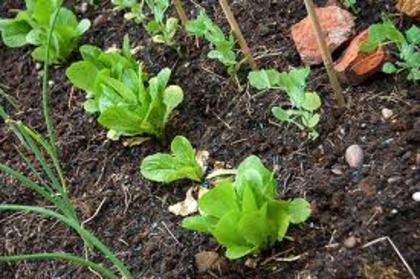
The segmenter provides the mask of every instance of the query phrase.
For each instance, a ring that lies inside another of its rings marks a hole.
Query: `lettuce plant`
[[[315,140],[319,135],[316,128],[320,120],[320,114],[315,112],[321,107],[321,100],[319,96],[316,92],[308,92],[305,90],[306,86],[306,80],[310,72],[310,67],[293,69],[289,72],[279,72],[274,69],[254,71],[250,72],[248,78],[251,85],[259,90],[274,89],[278,89],[286,92],[291,104],[291,108],[285,108],[276,106],[272,108],[272,112],[275,117],[282,122],[292,123],[303,130],[307,129],[312,140]]]
[[[127,20],[133,20],[137,23],[142,23],[146,20],[146,16],[144,12],[144,0],[141,0],[140,3],[136,0],[112,0],[112,4],[115,6],[115,10],[120,11],[127,11],[124,16]]]
[[[146,3],[152,12],[154,18],[146,26],[146,31],[153,35],[152,40],[156,43],[160,43],[165,44],[171,46],[175,44],[173,40],[179,25],[177,18],[171,17],[165,20],[165,11],[169,8],[170,4],[169,0],[146,0]]]
[[[13,48],[21,47],[29,44],[37,46],[32,53],[32,57],[38,61],[44,61],[44,55],[47,44],[48,30],[53,21],[54,27],[52,34],[52,43],[49,48],[50,58],[50,63],[61,63],[67,58],[76,46],[81,35],[86,32],[90,25],[90,20],[84,19],[79,22],[73,12],[65,8],[60,8],[61,4],[61,0],[25,0],[26,10],[18,12],[15,18],[11,19],[0,19],[0,29],[3,41],[6,46]]]
[[[197,161],[195,152],[190,142],[184,136],[176,136],[171,144],[171,154],[163,153],[159,153],[146,157],[143,161],[140,168],[141,170],[141,174],[147,179],[158,182],[169,183],[181,179],[187,178],[195,181],[200,182],[204,176],[204,170],[198,161]]]
[[[237,169],[237,173],[234,181],[223,180],[199,199],[199,205],[200,215],[185,218],[182,223],[183,227],[192,230],[211,234],[220,244],[227,248],[226,256],[231,259],[237,259],[249,254],[256,254],[282,240],[285,236],[290,224],[296,224],[304,222],[310,215],[310,208],[308,202],[301,198],[285,201],[277,199],[276,190],[277,186],[272,172],[265,168],[258,157],[250,156],[241,163]]]
[[[87,94],[87,100],[84,105],[86,111],[90,113],[99,113],[98,122],[109,130],[108,137],[112,139],[117,139],[121,136],[130,136],[146,134],[161,138],[164,133],[165,125],[168,121],[171,113],[183,100],[183,90],[177,85],[167,85],[172,71],[165,67],[157,76],[149,79],[143,70],[141,65],[131,56],[128,37],[125,37],[122,50],[115,50],[104,52],[94,46],[86,45],[80,48],[83,60],[72,64],[65,73],[75,87],[85,90]]]
[[[229,74],[234,74],[239,66],[234,49],[235,45],[235,40],[232,34],[230,34],[227,39],[223,32],[217,24],[213,22],[205,12],[201,10],[197,18],[188,22],[186,26],[186,30],[190,33],[195,35],[199,37],[204,37],[208,41],[209,41],[213,49],[207,54],[210,59],[215,59],[219,61],[226,66]]]
[[[363,43],[360,47],[361,50],[369,53],[375,51],[378,47],[391,44],[395,46],[397,50],[397,59],[396,63],[388,62],[383,65],[382,72],[389,74],[397,74],[401,72],[407,72],[407,80],[416,81],[420,80],[420,28],[414,25],[408,30],[404,34],[398,30],[390,18],[384,17],[382,23],[374,24],[369,27],[369,37],[367,42]]]

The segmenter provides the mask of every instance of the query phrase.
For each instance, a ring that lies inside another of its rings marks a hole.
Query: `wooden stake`
[[[250,49],[240,29],[239,25],[236,20],[226,0],[219,0],[219,2],[232,30],[248,62],[253,70],[257,70],[258,68],[256,63],[252,56]]]
[[[333,63],[332,58],[327,45],[326,41],[316,14],[315,12],[315,8],[314,4],[312,0],[304,0],[304,1],[308,15],[312,23],[313,29],[314,30],[319,49],[320,49],[324,64],[328,74],[331,86],[334,92],[337,105],[340,109],[344,108],[346,104],[342,91],[342,88],[338,79],[335,71],[333,67]]]
[[[187,24],[188,20],[188,18],[184,9],[182,5],[181,0],[173,0],[173,3],[175,7],[182,24],[184,27]]]

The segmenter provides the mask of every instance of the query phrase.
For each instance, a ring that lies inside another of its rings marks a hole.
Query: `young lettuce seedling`
[[[200,198],[199,203],[200,215],[185,218],[182,223],[183,227],[195,231],[209,233],[222,245],[227,248],[226,255],[229,259],[237,259],[249,254],[256,254],[270,247],[277,241],[281,241],[285,236],[290,223],[295,224],[304,222],[310,215],[310,208],[308,202],[300,198],[287,201],[278,200],[276,192],[277,185],[272,172],[265,168],[258,157],[250,156],[240,164],[234,181],[225,180],[219,183]]]
[[[301,129],[308,129],[311,139],[315,140],[319,135],[316,128],[320,120],[320,114],[315,112],[321,107],[321,100],[319,96],[316,92],[309,92],[305,91],[306,85],[306,80],[310,72],[310,67],[293,69],[289,72],[279,72],[274,69],[254,71],[250,72],[248,78],[251,85],[259,90],[276,89],[282,90],[286,92],[291,104],[291,108],[273,107],[272,111],[273,114],[279,121],[293,123]]]
[[[123,16],[128,20],[133,20],[137,23],[139,24],[144,22],[146,18],[146,16],[144,12],[144,0],[141,0],[139,4],[137,0],[112,0],[112,4],[115,6],[115,10],[120,11],[129,11]]]
[[[236,59],[236,54],[234,50],[235,44],[235,39],[231,33],[227,39],[222,30],[210,19],[206,13],[202,9],[198,16],[195,20],[191,20],[187,23],[186,28],[187,31],[199,37],[204,37],[208,41],[209,41],[213,49],[208,54],[209,59],[215,59],[219,61],[227,67],[228,73],[232,75],[238,70],[239,64]]]
[[[80,48],[83,60],[72,64],[65,73],[75,87],[85,90],[87,94],[87,100],[84,105],[86,111],[90,113],[99,113],[98,122],[109,130],[108,137],[112,139],[117,139],[121,136],[130,136],[146,134],[161,138],[164,133],[165,125],[168,121],[172,111],[183,101],[183,91],[179,86],[173,85],[167,86],[172,71],[165,67],[157,76],[149,79],[142,69],[142,65],[137,63],[131,55],[128,37],[125,36],[122,50],[115,50],[108,52],[104,52],[93,46],[85,45]]]
[[[382,69],[384,73],[391,74],[397,74],[401,72],[407,72],[407,80],[416,81],[420,80],[420,28],[414,25],[408,30],[404,34],[398,30],[390,18],[386,17],[383,17],[383,22],[369,26],[369,38],[367,42],[363,43],[360,47],[361,50],[369,53],[375,51],[378,47],[390,44],[394,45],[398,51],[397,55],[398,59],[395,63],[388,62],[384,64]]]
[[[49,51],[50,57],[50,63],[60,63],[66,60],[66,59],[77,45],[80,36],[88,30],[90,26],[90,20],[84,19],[79,22],[73,12],[65,8],[61,7],[61,0],[26,0],[26,10],[18,12],[15,18],[11,19],[0,19],[0,29],[3,41],[6,46],[13,48],[21,47],[28,44],[37,46],[32,53],[32,57],[38,61],[44,61],[45,48],[47,47],[48,30],[56,14],[56,19],[52,35],[52,43]]]
[[[149,22],[146,26],[146,31],[153,34],[152,40],[156,43],[161,43],[170,46],[174,45],[173,39],[179,26],[177,18],[171,17],[164,21],[165,17],[165,13],[168,8],[170,4],[169,0],[146,0],[146,3],[152,12],[154,19]]]
[[[159,153],[146,157],[143,161],[140,168],[143,176],[148,179],[156,182],[169,183],[181,179],[190,179],[199,182],[204,178],[204,170],[196,158],[195,152],[190,142],[184,136],[176,136],[171,144],[171,154],[163,153]]]

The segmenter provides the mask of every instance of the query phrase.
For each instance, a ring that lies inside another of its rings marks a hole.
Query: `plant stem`
[[[49,139],[54,153],[58,158],[58,155],[55,138],[55,131],[53,127],[52,122],[49,115],[48,98],[48,78],[49,56],[49,52],[52,36],[56,21],[58,17],[59,12],[62,8],[60,6],[56,11],[54,15],[53,19],[49,27],[49,31],[47,41],[47,46],[45,51],[44,60],[43,74],[42,87],[42,101],[44,118],[46,123]]]
[[[184,27],[187,24],[188,20],[188,18],[182,4],[181,0],[173,0],[173,3],[175,7],[182,24]]]
[[[335,96],[336,103],[339,109],[344,108],[346,104],[345,101],[340,83],[338,79],[335,71],[333,67],[333,61],[326,42],[317,16],[315,10],[314,4],[312,0],[304,0],[304,1],[308,15],[312,23],[313,28],[321,55],[330,81],[331,86],[334,92]]]
[[[93,270],[98,272],[106,278],[113,279],[118,279],[119,277],[115,275],[112,271],[102,266],[77,256],[65,253],[36,253],[34,254],[28,254],[9,256],[0,256],[0,261],[9,262],[15,261],[32,260],[64,260],[93,269]]]
[[[114,265],[119,271],[124,279],[131,279],[133,278],[128,270],[125,266],[112,252],[108,247],[104,245],[102,241],[100,240],[88,230],[83,228],[78,222],[74,220],[63,215],[48,209],[42,207],[32,206],[16,205],[2,204],[0,207],[0,211],[23,211],[36,213],[45,216],[54,218],[62,222],[76,231],[81,237],[84,241],[96,247],[108,260],[114,264]]]
[[[257,70],[258,68],[256,63],[252,55],[249,47],[234,16],[226,0],[219,0],[219,2],[232,30],[232,31],[237,39],[240,46],[246,58],[252,69],[253,70]]]

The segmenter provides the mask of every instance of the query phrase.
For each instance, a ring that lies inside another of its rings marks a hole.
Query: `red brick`
[[[364,53],[359,50],[361,44],[367,41],[368,37],[368,30],[365,30],[355,37],[351,42],[349,46],[335,64],[334,67],[337,72],[342,80],[348,83],[353,84],[357,84],[363,81],[373,74],[379,71],[384,62],[388,59],[386,53],[382,48],[378,48],[375,52],[371,53]]]
[[[354,17],[348,11],[336,6],[327,6],[329,7],[316,8],[316,13],[322,29],[325,35],[325,38],[330,51],[332,52],[348,40],[353,35]],[[312,24],[308,16],[292,27],[291,31],[294,42],[302,60],[305,64],[312,65],[322,64],[322,58],[321,53],[319,50]]]

